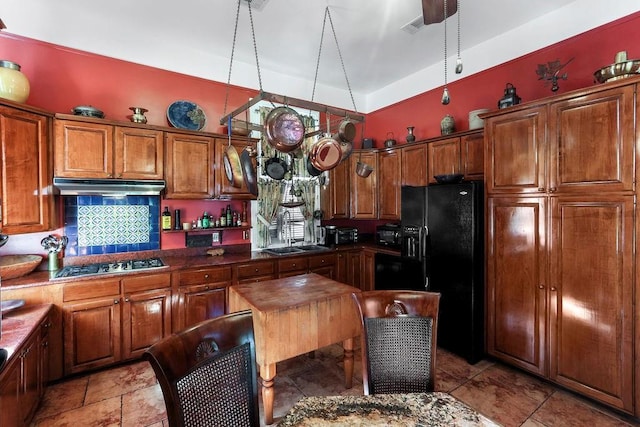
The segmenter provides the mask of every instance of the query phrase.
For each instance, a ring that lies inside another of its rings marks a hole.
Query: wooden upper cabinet
[[[428,149],[428,145],[425,143],[420,143],[418,144],[409,144],[401,146],[401,155],[402,181],[401,185],[416,186],[425,186],[429,184],[427,167]]]
[[[460,137],[454,137],[432,142],[428,144],[428,183],[435,183],[435,175],[462,173],[460,162]]]
[[[166,192],[165,197],[171,199],[205,199],[214,197],[214,170],[213,166],[214,154],[214,139],[210,137],[176,133],[166,133],[166,166],[165,170],[166,182]]]
[[[633,190],[634,154],[636,139],[634,128],[634,86],[623,86],[549,104],[548,129],[549,153],[549,192],[574,192],[592,189],[596,191],[622,191]]]
[[[117,178],[130,179],[164,179],[164,145],[163,132],[158,130],[115,126],[114,175]]]
[[[378,219],[384,219],[396,220],[400,219],[400,194],[402,169],[401,164],[402,158],[401,154],[402,150],[396,148],[384,150],[378,153],[378,166],[379,170],[377,191],[378,201]]]
[[[54,145],[54,175],[60,177],[97,178],[103,179],[108,178],[113,178],[113,126],[106,124],[79,122],[56,119],[54,125],[55,136]]]
[[[351,187],[350,196],[350,217],[356,219],[377,219],[377,194],[378,156],[376,152],[372,151],[363,151],[349,157],[351,173],[349,178]],[[367,177],[362,177],[356,174],[356,170],[358,160],[373,167],[373,172]]]
[[[465,180],[482,180],[484,176],[484,134],[481,132],[460,136],[461,152],[461,165]]]
[[[215,141],[215,160],[214,164],[215,176],[215,192],[216,196],[222,198],[245,199],[257,199],[248,189],[243,179],[240,187],[234,187],[227,177],[224,165],[224,154],[229,145],[229,139],[217,138]],[[231,143],[238,153],[239,158],[249,143],[246,139],[240,140],[232,139]],[[252,167],[254,171],[254,178],[257,183],[257,175],[256,171],[255,160],[252,158]]]
[[[344,219],[349,218],[350,212],[350,174],[351,162],[347,160],[341,162],[334,168],[329,171],[329,184],[321,186],[321,206],[324,213],[324,219]],[[354,154],[350,156],[353,158]]]
[[[54,175],[61,177],[91,178],[106,179],[112,178],[123,179],[164,179],[163,150],[163,132],[144,128],[124,127],[108,124],[79,121],[56,119],[54,126],[55,137],[54,146]]]
[[[486,190],[488,194],[507,193],[545,193],[547,184],[545,177],[547,145],[545,139],[547,110],[544,106],[518,110],[485,119],[485,132]]]
[[[50,191],[51,178],[49,148],[50,119],[42,115],[5,106],[0,106],[0,143],[1,149],[0,190],[1,228],[4,233],[17,234],[46,231],[56,227],[55,220],[54,198]]]

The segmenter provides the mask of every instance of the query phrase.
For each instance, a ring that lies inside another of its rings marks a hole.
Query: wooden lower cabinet
[[[362,251],[361,268],[361,290],[366,291],[375,290],[375,251],[366,249]]]
[[[327,277],[331,279],[335,279],[335,275],[336,253],[331,253],[329,254],[313,255],[309,256],[308,263],[309,261],[309,272],[315,273]]]
[[[358,250],[342,251],[337,252],[336,257],[336,276],[335,280],[339,282],[353,286],[357,288],[361,288],[361,262],[362,256],[361,251],[359,248]]]
[[[231,285],[232,275],[232,270],[230,266],[220,267],[190,269],[177,273],[179,282],[178,297],[177,321],[175,331],[180,330],[205,320],[223,315],[227,312],[226,297],[226,288]]]
[[[0,426],[19,426],[23,425],[19,402],[20,380],[21,368],[19,358],[3,368],[4,373],[2,382],[0,382]]]
[[[489,197],[488,202],[487,306],[488,314],[487,346],[490,355],[549,379],[565,387],[629,413],[634,413],[633,388],[634,354],[633,349],[634,199],[633,195],[585,196],[562,196],[549,197]]]
[[[234,283],[248,283],[272,279],[276,278],[276,268],[274,260],[266,260],[264,261],[253,261],[237,264],[233,266]]]
[[[47,348],[48,330],[50,326],[50,321],[47,315],[30,334],[24,343],[18,350],[17,356],[12,360],[8,366],[3,367],[0,384],[0,426],[9,426],[14,427],[28,426],[34,414],[43,395],[46,381],[47,350],[42,350]]]
[[[145,349],[158,340],[171,333],[170,274],[166,273],[126,278],[121,281],[117,278],[70,283],[63,288],[64,332],[64,374],[68,375],[110,365],[119,361],[140,356]]]

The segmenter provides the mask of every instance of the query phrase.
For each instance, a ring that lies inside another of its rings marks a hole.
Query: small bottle
[[[165,206],[164,210],[162,214],[162,230],[171,230],[171,214],[168,206]]]
[[[197,222],[198,221],[194,220],[192,222],[192,229],[196,229],[197,227]]]
[[[248,225],[247,220],[247,203],[245,200],[243,203],[243,210],[241,214],[241,225],[245,226]]]
[[[196,228],[201,229],[202,227],[202,219],[203,218],[199,217],[198,216],[196,224]]]
[[[202,228],[209,228],[210,226],[210,218],[208,212],[205,211],[203,214],[202,219]]]
[[[233,211],[232,218],[232,226],[234,226],[234,227],[238,225],[238,215],[236,211]]]
[[[182,225],[181,218],[180,209],[175,209],[174,212],[174,230],[180,230],[182,229]]]
[[[232,213],[230,205],[227,205],[226,210],[226,220],[227,226],[233,226],[232,215]]]
[[[226,219],[226,214],[224,210],[225,209],[222,209],[220,217],[220,227],[225,227],[227,226]]]
[[[220,227],[220,219],[218,218],[216,218],[214,222],[214,226],[217,228]]]

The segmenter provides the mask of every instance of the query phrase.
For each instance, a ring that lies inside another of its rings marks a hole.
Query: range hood
[[[53,182],[54,187],[58,189],[60,195],[91,195],[114,196],[137,195],[159,195],[166,185],[164,180],[136,180],[114,179],[91,179],[54,177]]]

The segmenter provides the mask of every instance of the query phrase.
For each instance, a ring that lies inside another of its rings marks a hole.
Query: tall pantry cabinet
[[[487,212],[487,352],[493,356],[628,413],[638,413],[638,404],[634,402],[634,364],[638,354],[634,347],[634,287],[636,202],[634,160],[637,138],[635,126],[636,108],[636,84],[617,82],[570,93],[529,104],[492,112],[485,119],[485,149]]]

